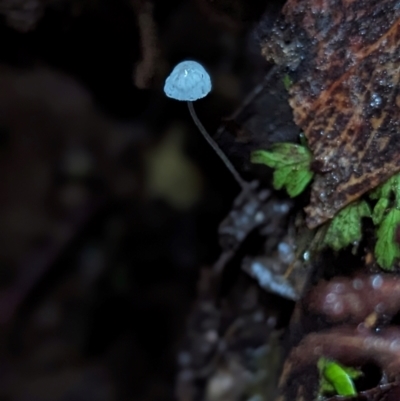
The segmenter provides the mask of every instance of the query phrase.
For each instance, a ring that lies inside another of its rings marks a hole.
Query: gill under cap
[[[164,91],[167,96],[176,100],[183,101],[195,101],[208,95],[212,88],[211,80],[209,75],[202,65],[195,61],[187,60],[176,65],[166,80],[164,87]]]

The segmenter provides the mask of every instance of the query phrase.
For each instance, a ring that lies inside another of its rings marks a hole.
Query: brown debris
[[[344,396],[333,396],[326,401],[344,401],[348,400],[355,401],[397,401],[400,397],[400,387],[399,383],[391,383],[389,384],[383,384],[368,390],[359,392],[356,396],[342,397]]]
[[[187,327],[178,356],[178,373],[176,387],[176,398],[181,401],[204,399],[211,401],[234,401],[249,399],[251,395],[266,401],[276,387],[278,369],[281,365],[281,349],[278,344],[278,334],[274,330],[278,317],[272,307],[268,312],[262,305],[263,293],[252,283],[242,281],[232,288],[228,296],[220,302],[216,302],[213,296],[214,287],[212,270],[202,269],[198,289],[198,298],[189,316]]]
[[[400,79],[400,48],[398,44],[400,36],[400,10],[394,0],[353,2],[332,0],[308,2],[289,0],[283,9],[284,21],[276,25],[271,40],[263,44],[263,54],[273,60],[297,69],[290,92],[295,123],[304,130],[315,159],[314,166],[317,174],[312,188],[310,205],[306,209],[308,227],[313,228],[333,217],[339,210],[400,170],[400,143],[398,139],[398,128],[400,100],[397,89]]]
[[[276,401],[301,400],[307,401],[314,399],[318,389],[318,379],[317,360],[322,356],[336,360],[344,365],[363,368],[373,365],[381,371],[381,381],[374,386],[368,382],[370,378],[366,372],[369,389],[358,393],[357,400],[373,401],[392,399],[397,394],[400,368],[400,331],[398,327],[388,325],[398,313],[400,306],[399,300],[400,283],[397,276],[390,274],[356,274],[352,277],[336,277],[328,281],[320,281],[297,305],[291,321],[291,341],[292,347],[286,360],[279,384],[280,392]],[[330,401],[344,399],[332,397]],[[390,383],[390,387],[385,387],[383,383]]]
[[[347,321],[345,322],[359,323],[367,319],[366,324],[369,325],[374,318],[373,314],[375,313],[379,316],[392,317],[397,314],[400,308],[400,281],[397,276],[389,275],[379,274],[377,275],[362,275],[351,278],[338,277],[328,282],[322,281],[315,287],[311,291],[303,301],[308,313],[322,315],[327,321],[337,323]]]
[[[285,363],[280,381],[280,394],[276,401],[293,400],[313,400],[318,385],[316,364],[319,358],[323,356],[334,359],[348,366],[361,366],[371,362],[380,368],[390,381],[398,381],[400,377],[400,331],[396,328],[383,329],[378,335],[368,330],[360,330],[356,328],[338,328],[319,333],[313,333],[309,335],[295,348],[291,352]]]

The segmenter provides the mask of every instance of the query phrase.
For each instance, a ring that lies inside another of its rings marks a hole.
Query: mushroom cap
[[[202,65],[195,61],[187,60],[176,65],[166,80],[164,87],[164,91],[167,96],[176,100],[183,101],[195,101],[206,96],[212,90],[212,83],[209,75]]]

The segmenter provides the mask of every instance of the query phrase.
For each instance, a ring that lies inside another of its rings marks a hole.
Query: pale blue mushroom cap
[[[183,101],[195,101],[208,95],[212,88],[211,80],[209,75],[202,65],[195,61],[187,60],[176,65],[166,80],[164,87],[164,91],[167,96],[176,100]]]

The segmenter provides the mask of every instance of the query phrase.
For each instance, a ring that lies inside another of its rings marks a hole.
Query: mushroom
[[[181,101],[187,101],[188,105],[189,111],[196,125],[207,141],[222,160],[240,186],[244,190],[249,188],[249,184],[243,180],[233,165],[217,144],[208,133],[198,118],[193,106],[193,102],[208,95],[212,88],[211,80],[209,75],[202,65],[195,61],[187,60],[176,65],[166,80],[164,88],[164,92],[169,97]]]

